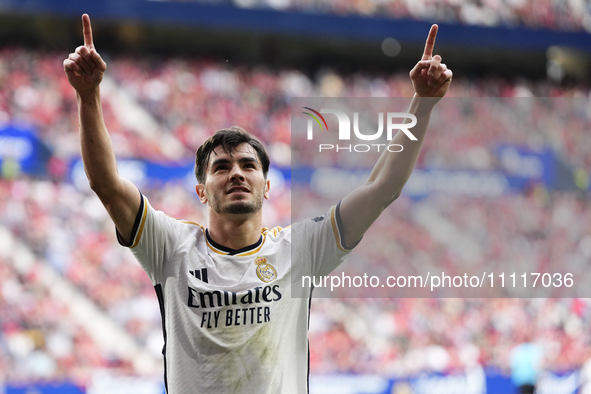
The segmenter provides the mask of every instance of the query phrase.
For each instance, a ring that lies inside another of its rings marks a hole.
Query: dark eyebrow
[[[229,159],[219,158],[221,159],[216,159],[211,163],[211,167],[213,167],[220,164],[225,164],[230,163],[230,161]]]
[[[241,158],[237,161],[240,163],[251,162],[257,162],[258,164],[258,160],[254,157],[252,156],[249,156]]]
[[[211,164],[212,169],[215,165],[223,164],[228,164],[232,162],[229,159],[225,158],[218,158],[220,159],[215,159]],[[239,159],[238,160],[239,163],[256,162],[258,163],[258,160],[253,156],[246,156]]]

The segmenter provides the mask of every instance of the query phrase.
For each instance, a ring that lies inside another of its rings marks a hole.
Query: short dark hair
[[[222,129],[215,132],[214,135],[207,140],[200,146],[196,152],[195,165],[195,175],[199,184],[204,184],[206,179],[206,172],[211,153],[220,145],[227,154],[231,154],[237,146],[246,143],[253,147],[261,163],[265,180],[268,173],[270,162],[269,157],[263,145],[257,138],[250,134],[240,127],[233,126],[226,129]]]

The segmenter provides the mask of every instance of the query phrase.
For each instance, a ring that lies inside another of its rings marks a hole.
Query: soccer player
[[[434,103],[447,93],[453,74],[442,62],[440,56],[432,56],[438,26],[433,25],[429,33],[422,58],[409,73],[415,92],[409,111],[419,119],[412,132],[419,140],[409,142],[401,131],[390,142],[405,145],[400,153],[383,152],[366,183],[346,196],[323,216],[297,223],[285,229],[277,227],[269,230],[262,227],[262,207],[264,199],[269,198],[270,183],[267,177],[269,158],[260,142],[237,126],[218,131],[199,148],[196,154],[195,172],[198,182],[196,190],[201,202],[207,205],[209,216],[207,227],[187,221],[179,221],[153,209],[147,200],[131,182],[119,176],[111,141],[102,116],[99,86],[107,67],[94,47],[90,19],[85,13],[82,17],[84,43],[64,60],[64,69],[70,83],[76,92],[79,114],[82,159],[91,187],[106,208],[116,227],[118,242],[129,247],[154,284],[160,304],[164,338],[165,383],[168,394],[281,393],[296,394],[308,392],[308,361],[307,334],[310,299],[290,297],[292,267],[303,267],[313,275],[326,275],[338,265],[385,208],[398,197],[416,162]]]

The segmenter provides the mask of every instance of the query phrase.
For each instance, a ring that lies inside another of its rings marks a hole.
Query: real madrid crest
[[[256,270],[257,276],[264,282],[271,282],[277,278],[277,273],[275,269],[272,265],[268,263],[267,259],[264,257],[257,257],[255,260]]]

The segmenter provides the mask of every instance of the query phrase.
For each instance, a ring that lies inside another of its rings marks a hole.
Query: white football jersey
[[[339,206],[333,206],[325,215],[294,224],[286,228],[263,229],[259,242],[239,250],[232,250],[216,243],[209,237],[207,229],[196,223],[174,219],[152,208],[143,195],[129,247],[154,284],[158,297],[163,321],[165,374],[165,386],[168,394],[223,394],[227,393],[258,394],[295,394],[308,393],[309,358],[307,337],[311,291],[306,290],[303,297],[292,296],[292,282],[302,290],[299,275],[326,275],[342,262],[349,251],[341,240]]]

